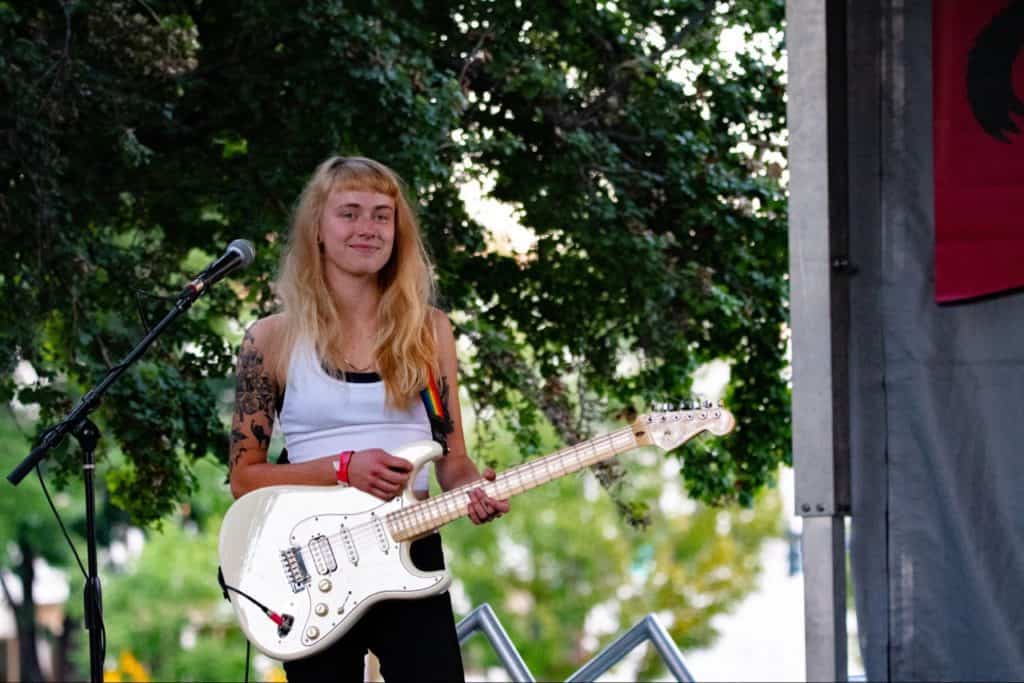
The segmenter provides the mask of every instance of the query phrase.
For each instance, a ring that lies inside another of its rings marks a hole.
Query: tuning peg
[[[703,408],[709,409],[713,407],[713,403],[709,400],[705,400],[703,404]]]
[[[667,412],[672,410],[672,405],[669,403],[661,402],[657,402],[652,405],[652,409],[656,412]]]

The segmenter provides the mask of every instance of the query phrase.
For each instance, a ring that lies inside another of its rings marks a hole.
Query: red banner
[[[934,0],[933,5],[933,133],[936,242],[935,257],[936,300],[942,302],[960,300],[1024,286],[1024,0]]]

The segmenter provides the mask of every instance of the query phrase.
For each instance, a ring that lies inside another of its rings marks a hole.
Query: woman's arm
[[[448,454],[436,462],[436,474],[441,487],[446,491],[481,479],[481,475],[476,466],[468,456],[461,417],[457,371],[457,358],[453,331],[448,317],[442,311],[434,310],[435,327],[437,331],[441,378],[448,386],[448,403],[446,407],[454,429],[448,436]],[[486,522],[507,512],[510,508],[508,500],[496,500],[485,494],[481,487],[470,491],[469,517],[476,524]],[[494,481],[495,472],[489,468],[484,471],[483,478]]]
[[[267,356],[268,340],[280,332],[281,319],[278,315],[256,321],[245,333],[238,356],[235,407],[232,422],[230,442],[230,483],[232,494],[237,498],[253,490],[266,486],[280,484],[333,484],[337,480],[330,458],[285,466],[280,466],[268,463],[267,455],[274,424],[275,403],[280,391],[272,377],[270,360]]]
[[[271,372],[272,360],[268,353],[271,346],[267,341],[280,335],[281,316],[272,316],[255,322],[245,334],[238,357],[236,395],[230,442],[230,483],[232,494],[237,498],[253,490],[272,485],[337,485],[335,465],[338,454],[327,454],[322,458],[306,462],[283,465],[270,464],[266,459],[273,429],[275,405],[281,390],[274,381]],[[367,449],[353,454],[349,466],[349,481],[353,485],[386,501],[398,495],[408,479],[411,464],[380,449]]]

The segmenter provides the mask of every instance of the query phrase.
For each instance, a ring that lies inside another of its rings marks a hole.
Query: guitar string
[[[379,538],[378,523],[384,527],[384,533],[408,531],[416,533],[423,527],[422,532],[427,532],[468,513],[467,509],[452,509],[451,505],[461,492],[467,492],[478,486],[477,481],[454,489],[436,498],[383,515],[376,521],[365,522],[346,529],[351,540],[356,547],[356,551],[368,541]],[[576,457],[576,469],[561,468],[561,476],[580,470],[589,464],[579,457],[589,448],[597,456],[597,445],[611,445],[612,451],[606,456],[598,457],[594,463],[636,445],[634,438],[622,449],[615,448],[615,440],[623,436],[632,436],[632,427],[621,430],[562,449],[548,456],[512,469],[500,475],[496,481],[484,484],[492,488],[499,483],[509,482],[517,476],[522,484],[526,473],[530,473],[530,483],[537,484],[533,475],[543,467],[546,475],[550,473],[549,464],[571,455]],[[340,565],[337,558],[347,559],[347,552],[344,547],[344,534],[340,531],[323,537],[327,540],[336,563]],[[298,549],[298,555],[315,568],[316,564],[308,545],[292,547]],[[452,519],[443,521],[435,526],[435,521],[450,514],[456,515]],[[511,493],[520,493],[513,483]],[[335,547],[340,545],[341,553],[334,552]],[[525,486],[523,491],[533,487]]]
[[[465,508],[453,507],[461,493],[467,493],[478,486],[477,481],[454,489],[436,498],[383,515],[380,519],[399,533],[406,531],[426,531],[469,513]],[[530,483],[537,484],[536,473],[543,469],[545,475],[550,475],[550,464],[571,455],[576,457],[575,469],[559,467],[559,476],[583,469],[587,463],[579,457],[589,448],[597,455],[597,446],[612,446],[612,451],[607,458],[620,450],[615,444],[616,439],[632,431],[627,429],[563,449],[553,454],[503,473],[496,482],[487,482],[486,486],[494,487],[499,484],[510,484],[510,493],[518,493],[516,484],[509,483],[517,476],[523,485],[526,473],[530,475]],[[351,538],[359,543],[378,534],[375,522],[367,522],[347,529]],[[328,541],[343,541],[343,533],[327,535]],[[621,451],[635,444],[633,438]],[[310,552],[303,548],[301,553],[307,556]],[[440,520],[453,514],[452,519]]]
[[[563,449],[553,454],[509,470],[503,473],[494,482],[486,482],[483,486],[493,489],[509,483],[510,494],[516,494],[552,479],[550,464],[564,459],[569,455],[579,456],[585,450],[584,445],[595,446],[600,442],[607,442],[613,449],[611,455],[616,451],[614,441],[619,434],[615,433],[593,439],[587,442]],[[411,531],[419,527],[423,522],[432,525],[432,520],[447,517],[451,514],[461,516],[468,513],[462,509],[452,509],[451,503],[464,491],[469,491],[481,485],[477,481],[447,492],[441,496],[424,502],[414,508],[404,508],[395,512],[390,515],[399,525],[403,525]],[[559,467],[559,476],[581,469],[585,464],[577,460],[577,470]],[[517,477],[522,484],[528,484],[520,491],[516,490],[518,486],[511,483]],[[426,519],[422,520],[417,519],[421,512]],[[542,472],[540,479],[535,475]]]

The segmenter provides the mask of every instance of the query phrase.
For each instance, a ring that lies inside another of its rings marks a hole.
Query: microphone
[[[255,257],[255,250],[253,245],[250,241],[242,239],[236,239],[229,244],[224,254],[208,266],[187,285],[182,292],[182,297],[194,300],[200,296],[205,290],[233,271],[251,264]]]

